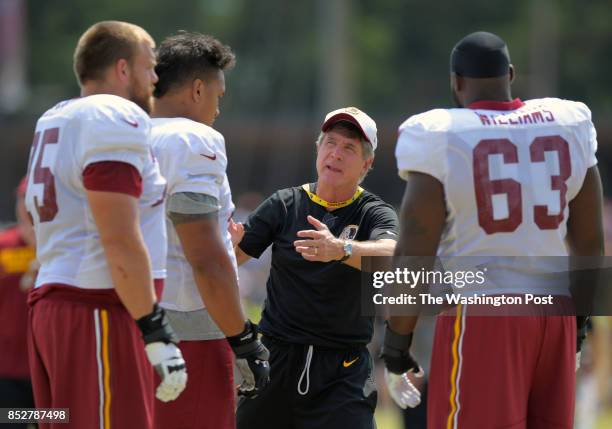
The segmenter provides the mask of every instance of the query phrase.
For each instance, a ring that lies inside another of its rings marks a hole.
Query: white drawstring
[[[313,353],[313,345],[309,345],[304,368],[298,382],[297,390],[299,394],[303,396],[307,394],[309,390],[309,386],[310,382],[309,374]],[[306,387],[304,391],[302,391],[301,387],[304,376],[306,376]]]

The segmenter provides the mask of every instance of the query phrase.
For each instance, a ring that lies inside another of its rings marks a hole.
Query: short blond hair
[[[75,50],[73,60],[75,73],[78,81],[81,85],[88,81],[101,79],[105,70],[119,60],[124,59],[130,63],[136,53],[138,45],[145,40],[153,43],[153,39],[143,28],[130,23],[118,21],[103,21],[95,24],[86,30],[80,38]]]

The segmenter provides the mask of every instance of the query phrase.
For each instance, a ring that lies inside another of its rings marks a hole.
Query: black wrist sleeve
[[[246,321],[244,331],[236,336],[227,337],[227,340],[237,357],[241,357],[249,354],[258,349],[259,345],[257,334],[258,332],[256,323],[255,325],[249,320]]]
[[[413,334],[404,335],[396,333],[390,329],[390,328],[387,322],[385,325],[385,332],[383,345],[380,356],[383,360],[387,369],[391,372],[398,374],[400,374],[410,370],[417,371],[420,369],[418,364],[411,355],[409,350],[412,342]]]
[[[148,344],[155,342],[173,343],[176,344],[179,342],[178,338],[170,325],[167,317],[163,309],[156,303],[153,305],[153,311],[148,315],[142,317],[136,321],[137,325],[142,333],[142,337],[145,343]]]

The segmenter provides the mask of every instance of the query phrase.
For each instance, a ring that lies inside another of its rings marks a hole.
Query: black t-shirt
[[[335,260],[327,263],[307,261],[295,250],[294,243],[300,230],[315,229],[306,219],[310,215],[325,223],[336,237],[342,236],[358,241],[382,239],[397,239],[398,219],[393,207],[366,190],[350,205],[328,212],[326,208],[312,201],[300,186],[277,191],[260,205],[249,217],[245,224],[245,234],[239,246],[248,255],[257,258],[272,243],[272,264],[267,286],[267,296],[260,325],[261,330],[266,334],[287,342],[332,347],[351,347],[369,343],[373,333],[373,318],[361,315],[361,271]]]

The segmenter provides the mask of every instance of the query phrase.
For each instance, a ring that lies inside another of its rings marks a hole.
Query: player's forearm
[[[240,334],[244,329],[246,319],[241,306],[236,276],[234,269],[227,254],[221,250],[219,256],[212,258],[203,258],[197,261],[191,261],[195,280],[200,293],[210,315],[215,322],[226,336],[232,336]]]
[[[567,240],[570,253],[573,256],[604,256],[603,202],[603,194],[601,180],[597,166],[588,169],[581,189],[576,196],[569,204],[569,216],[567,226]]]
[[[136,319],[151,313],[155,300],[150,260],[140,232],[136,232],[121,238],[102,241],[115,289],[122,302],[132,317]]]
[[[111,192],[87,190],[87,195],[90,208],[99,233],[101,243],[104,249],[112,279],[116,290],[123,303],[133,318],[138,319],[152,312],[155,299],[153,284],[151,276],[151,265],[148,253],[143,240],[139,223],[139,216],[138,199],[126,194]]]
[[[391,316],[388,320],[389,326],[394,332],[398,334],[405,335],[409,334],[413,332],[416,326],[418,320],[418,316]]]
[[[200,213],[188,214],[169,211],[169,217],[173,222],[175,230],[180,240],[185,257],[192,268],[197,287],[211,317],[227,337],[241,334],[245,328],[245,319],[240,302],[236,274],[229,253],[219,233],[218,214],[216,210],[217,204],[216,200],[209,201],[210,197],[203,194],[185,195],[191,200],[193,211],[200,210]],[[170,197],[170,205],[174,198],[181,198],[181,194],[176,194]]]
[[[603,240],[596,239],[591,241],[578,240],[574,241],[568,240],[570,255],[573,256],[603,256],[605,252],[604,251],[604,244]]]
[[[354,268],[361,270],[361,258],[371,256],[391,256],[393,255],[396,244],[395,240],[387,239],[380,239],[382,240],[357,241],[352,241],[352,255],[344,263]],[[344,254],[344,250],[342,248],[342,254]],[[342,240],[342,245],[344,244]]]

